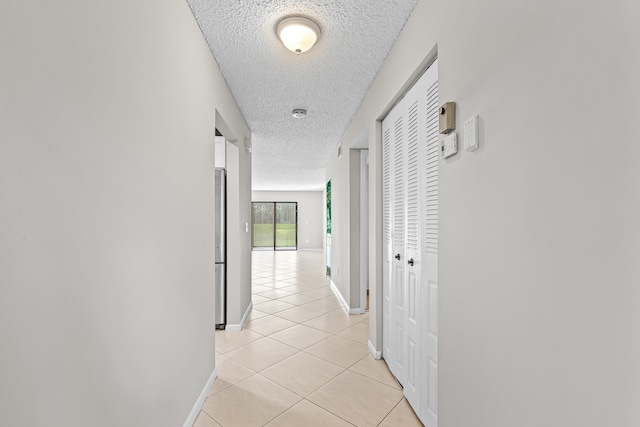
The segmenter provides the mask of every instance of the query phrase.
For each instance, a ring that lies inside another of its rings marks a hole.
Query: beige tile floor
[[[402,427],[422,426],[405,399],[399,386],[383,361],[373,359],[367,347],[369,315],[348,315],[332,291],[324,274],[324,253],[312,251],[253,251],[253,288],[254,308],[244,330],[240,332],[216,331],[216,361],[218,376],[193,427],[250,427],[367,426]]]

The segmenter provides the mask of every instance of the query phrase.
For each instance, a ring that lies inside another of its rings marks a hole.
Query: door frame
[[[382,358],[383,338],[382,324],[383,320],[383,253],[385,249],[382,236],[383,231],[382,214],[383,209],[382,186],[382,155],[383,139],[382,122],[393,108],[422,75],[438,58],[438,46],[436,43],[408,76],[404,83],[398,87],[397,91],[381,101],[381,106],[377,114],[373,111],[373,128],[369,135],[368,145],[369,149],[369,210],[370,214],[369,229],[370,240],[369,249],[370,306],[370,330],[368,346],[373,357],[378,360]]]
[[[376,148],[375,152],[376,168],[371,174],[373,179],[377,179],[377,188],[373,191],[377,192],[376,199],[372,204],[375,204],[379,215],[377,219],[377,232],[379,237],[376,240],[375,248],[371,248],[369,255],[371,259],[380,259],[381,263],[378,263],[381,267],[385,265],[385,253],[389,251],[388,244],[384,239],[384,200],[383,189],[384,187],[383,176],[384,171],[382,166],[384,161],[383,142],[384,138],[382,122],[387,119],[394,109],[411,89],[429,69],[432,66],[437,67],[437,49],[434,48],[433,55],[427,60],[423,61],[423,65],[403,87],[400,93],[395,101],[376,122]],[[385,280],[389,280],[388,285],[393,290],[393,282],[389,276],[393,273],[378,270],[375,283],[375,297],[373,297],[374,311],[373,316],[376,320],[372,322],[371,333],[371,338],[376,340],[376,346],[369,342],[370,348],[376,357],[379,353],[381,357],[387,347],[384,339],[390,339],[385,332],[384,324],[392,326],[383,321],[385,314],[384,292],[385,286]],[[420,323],[424,326],[417,333],[424,336],[424,329],[428,329],[429,325],[420,318]],[[415,395],[416,402],[418,411],[423,404],[421,395]],[[426,391],[421,375],[419,375],[420,388],[423,389],[420,393],[424,395]],[[420,282],[416,285],[421,287],[422,293],[430,292],[422,287],[423,281],[421,278]],[[426,255],[426,247],[421,247],[425,243],[421,243],[420,253]],[[433,419],[433,423],[429,422],[430,425],[437,425],[437,419]],[[426,345],[421,338],[420,343],[420,348]],[[399,253],[398,248],[393,247],[393,253]],[[390,356],[395,359],[395,355],[392,350]],[[436,85],[440,80],[439,75],[436,79]],[[437,261],[434,266],[437,275]],[[422,304],[422,301],[416,301],[416,304]],[[387,361],[391,365],[395,360]],[[394,245],[393,238],[390,243]],[[393,309],[393,307],[387,307],[387,309]],[[437,308],[434,315],[437,316]],[[426,274],[423,270],[422,275]],[[422,215],[426,215],[425,211]],[[430,316],[434,316],[433,312]]]

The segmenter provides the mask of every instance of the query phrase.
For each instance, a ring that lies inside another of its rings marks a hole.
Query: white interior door
[[[385,250],[383,257],[384,262],[383,269],[384,280],[383,285],[383,355],[390,369],[399,381],[403,384],[406,374],[406,353],[404,343],[405,305],[406,297],[404,288],[405,244],[405,202],[404,198],[405,188],[405,149],[403,141],[404,129],[404,117],[395,108],[383,122],[383,225],[384,229],[383,238]]]
[[[400,383],[404,385],[406,378],[408,356],[407,351],[405,324],[407,296],[405,274],[407,270],[406,245],[406,173],[407,151],[405,141],[407,133],[404,99],[389,114],[383,122],[383,191],[385,239],[389,239],[385,246],[387,253],[387,259],[384,267],[388,268],[388,272],[383,271],[388,282],[384,287],[383,322],[383,356],[391,371]]]
[[[407,359],[405,341],[405,307],[406,303],[405,280],[405,230],[406,220],[405,197],[405,175],[406,171],[405,164],[406,159],[404,141],[405,131],[404,126],[405,118],[403,114],[397,114],[393,123],[393,216],[392,239],[392,249],[394,256],[392,263],[391,298],[392,341],[394,340],[390,369],[402,384],[406,381],[406,365]]]
[[[407,135],[405,139],[406,157],[405,185],[406,191],[406,232],[405,245],[406,251],[405,274],[403,282],[405,293],[405,309],[403,322],[406,331],[403,340],[404,352],[406,356],[406,375],[403,383],[405,396],[412,406],[415,412],[419,414],[421,381],[420,374],[421,366],[420,359],[421,349],[420,342],[421,336],[420,331],[422,314],[420,304],[421,253],[420,246],[420,209],[421,169],[420,164],[422,148],[420,144],[421,129],[419,121],[420,103],[415,94],[420,92],[420,82],[412,91],[412,96],[406,98],[403,109],[407,124]]]
[[[423,92],[425,111],[425,153],[422,161],[424,168],[421,229],[423,230],[421,247],[423,263],[420,287],[422,291],[420,306],[425,314],[421,329],[422,357],[420,408],[419,417],[426,427],[437,427],[438,365],[438,165],[439,161],[438,88],[438,60],[425,73],[425,88]]]
[[[429,427],[437,427],[437,241],[438,107],[437,60],[393,109],[383,122],[383,238],[384,248],[383,261],[383,356],[392,372],[403,386],[407,399],[424,424]]]

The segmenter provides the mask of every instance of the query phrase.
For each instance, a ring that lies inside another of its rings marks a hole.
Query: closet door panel
[[[392,124],[393,128],[392,140],[393,146],[393,175],[392,179],[393,195],[392,201],[393,205],[393,213],[392,244],[394,257],[393,262],[393,271],[391,285],[391,296],[392,300],[391,313],[394,346],[390,369],[401,383],[405,383],[407,358],[405,342],[405,324],[404,320],[405,314],[406,296],[404,278],[406,261],[405,256],[405,235],[406,221],[405,190],[406,156],[404,143],[406,136],[404,108],[404,102],[395,107],[399,113],[395,116]]]
[[[437,427],[438,421],[437,411],[438,393],[438,295],[439,288],[438,277],[438,187],[439,141],[438,116],[439,111],[437,61],[428,70],[424,77],[427,84],[422,96],[425,104],[425,114],[423,120],[425,124],[425,151],[421,161],[424,175],[422,197],[422,223],[421,227],[423,231],[421,246],[423,262],[421,289],[421,310],[425,315],[421,323],[422,363],[421,380],[420,411],[416,413],[426,427]]]
[[[437,427],[437,299],[438,289],[437,270],[438,218],[438,103],[437,60],[390,112],[382,122],[383,228],[383,356],[391,371],[403,386],[405,396],[423,423],[430,427]]]
[[[404,110],[407,126],[407,133],[404,144],[406,149],[405,175],[406,203],[405,222],[406,220],[405,240],[406,262],[404,263],[405,271],[403,287],[406,295],[404,317],[403,321],[405,330],[405,335],[403,341],[407,362],[406,376],[403,384],[405,396],[417,413],[420,403],[420,379],[421,361],[420,328],[421,310],[419,306],[420,300],[420,271],[421,267],[420,234],[421,215],[420,208],[420,189],[421,177],[420,158],[421,146],[420,141],[423,130],[419,124],[420,102],[416,94],[420,92],[420,81],[405,97],[407,106]]]

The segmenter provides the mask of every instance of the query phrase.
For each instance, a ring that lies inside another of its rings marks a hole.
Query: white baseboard
[[[192,427],[202,408],[202,407],[206,400],[213,384],[218,375],[217,372],[217,368],[214,368],[212,373],[204,387],[199,397],[195,403],[188,417],[184,423],[182,427]]]
[[[381,351],[377,351],[371,342],[372,341],[368,341],[368,347],[372,355],[376,360],[380,360],[382,357]]]
[[[335,295],[339,300],[343,306],[344,309],[349,313],[350,309],[349,306],[341,293],[331,278],[330,280],[330,286]]]
[[[350,308],[348,304],[341,293],[338,289],[333,280],[330,280],[330,286],[332,290],[343,306],[343,307],[347,312],[347,313],[351,315],[354,314],[364,314],[366,310],[359,308]]]
[[[248,317],[251,312],[253,305],[252,301],[251,301],[246,310],[241,320],[240,324],[227,324],[225,328],[225,330],[230,331],[242,331]]]

